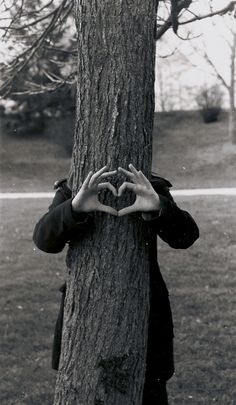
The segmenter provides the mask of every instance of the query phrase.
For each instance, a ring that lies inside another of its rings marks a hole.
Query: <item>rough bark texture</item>
[[[229,90],[230,105],[229,114],[229,137],[233,144],[236,144],[236,120],[235,99],[235,67],[236,47],[236,34],[234,34],[232,46],[231,51],[231,59],[230,74],[231,80]]]
[[[120,218],[97,212],[94,216],[94,227],[89,229],[70,244],[67,259],[67,293],[65,303],[62,354],[56,386],[54,405],[132,405],[141,405],[144,378],[149,304],[149,247],[145,241],[145,229],[141,220],[135,215],[124,216]],[[76,193],[89,170],[97,170],[106,164],[112,169],[122,166],[126,169],[130,161],[149,177],[151,168],[152,136],[154,109],[154,83],[156,0],[75,0],[75,15],[78,34],[78,73],[77,114],[73,155],[74,174],[73,193]],[[100,197],[105,203],[118,207],[131,204],[134,197],[127,192],[121,202],[112,198],[108,191]],[[110,179],[114,185],[119,185],[124,179]]]

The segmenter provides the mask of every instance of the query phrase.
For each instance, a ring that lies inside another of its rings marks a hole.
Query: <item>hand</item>
[[[130,172],[120,167],[119,166],[118,171],[124,174],[129,177],[132,183],[128,182],[124,182],[120,187],[118,191],[118,197],[121,196],[125,189],[132,190],[136,195],[136,199],[133,205],[124,208],[119,211],[118,214],[119,217],[127,214],[139,211],[144,212],[155,211],[160,209],[160,200],[158,195],[153,188],[149,181],[141,171],[137,171],[135,167],[131,163],[129,166]]]
[[[105,212],[109,214],[117,216],[118,215],[117,210],[109,206],[107,206],[101,203],[98,198],[98,192],[104,189],[108,189],[112,192],[114,196],[117,196],[117,192],[114,186],[108,182],[104,182],[100,183],[103,178],[116,174],[117,172],[116,170],[107,172],[107,166],[104,166],[103,168],[93,174],[92,170],[90,171],[80,189],[72,201],[72,207],[75,212],[83,212],[100,211]]]

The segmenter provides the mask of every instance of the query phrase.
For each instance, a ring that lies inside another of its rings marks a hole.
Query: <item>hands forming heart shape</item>
[[[121,216],[138,211],[142,212],[146,212],[159,210],[160,206],[160,200],[158,195],[153,188],[151,184],[144,174],[136,169],[132,164],[129,164],[130,171],[124,169],[120,167],[118,169],[119,172],[127,176],[132,181],[130,182],[125,181],[119,188],[118,192],[110,182],[101,182],[102,179],[117,174],[117,170],[111,171],[107,171],[107,166],[94,173],[90,171],[77,194],[72,201],[72,207],[74,211],[79,212],[101,211],[116,216]],[[99,201],[98,192],[105,189],[109,189],[115,197],[120,197],[126,189],[133,191],[136,195],[135,203],[130,206],[124,208],[119,211],[112,207],[103,204]]]

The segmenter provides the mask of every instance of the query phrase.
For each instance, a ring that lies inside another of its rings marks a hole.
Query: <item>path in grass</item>
[[[188,189],[174,190],[170,193],[174,196],[186,196],[219,195],[236,195],[236,188],[232,187],[228,188],[204,188]],[[21,193],[7,192],[5,193],[0,193],[0,199],[25,199],[52,198],[56,194],[52,192],[25,192]]]

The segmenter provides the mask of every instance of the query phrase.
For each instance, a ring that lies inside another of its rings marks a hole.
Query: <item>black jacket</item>
[[[147,363],[147,373],[158,378],[168,379],[172,375],[174,370],[173,361],[173,349],[172,345],[173,333],[173,325],[171,312],[167,289],[159,269],[157,261],[157,251],[156,234],[174,249],[185,249],[192,245],[199,236],[199,231],[195,222],[189,213],[179,208],[174,201],[169,191],[171,186],[170,182],[154,175],[151,181],[154,188],[160,198],[161,207],[159,212],[150,214],[150,219],[145,220],[148,227],[147,236],[151,254],[150,279],[151,295]],[[66,178],[55,183],[56,193],[47,213],[38,222],[35,227],[33,239],[37,247],[42,250],[49,253],[57,253],[63,250],[67,242],[74,238],[89,226],[93,226],[93,215],[83,214],[76,214],[72,211],[71,202],[71,190],[67,187]],[[64,301],[66,290],[66,285],[64,284],[60,289],[62,293],[62,298],[60,310],[55,329],[52,362],[52,368],[58,369],[60,354]],[[142,218],[140,213],[139,217]]]

